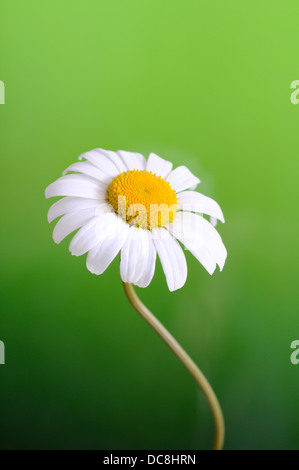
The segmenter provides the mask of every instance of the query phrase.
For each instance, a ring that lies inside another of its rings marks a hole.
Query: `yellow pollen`
[[[175,192],[167,181],[153,173],[139,170],[132,170],[120,174],[113,179],[107,190],[107,202],[114,208],[115,212],[129,224],[149,230],[154,228],[163,227],[174,219],[178,206],[178,200]]]

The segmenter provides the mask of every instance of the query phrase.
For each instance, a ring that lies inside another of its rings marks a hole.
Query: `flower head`
[[[87,252],[87,267],[93,274],[102,274],[120,251],[120,272],[123,282],[135,284],[140,287],[148,286],[154,274],[157,253],[160,259],[170,291],[183,287],[187,277],[186,259],[179,241],[195,256],[211,275],[217,266],[222,270],[227,254],[220,236],[214,227],[202,214],[208,214],[213,220],[218,219],[224,222],[223,214],[219,206],[214,200],[194,191],[200,180],[183,165],[172,170],[172,164],[151,152],[147,161],[141,154],[122,151],[115,152],[101,149],[96,149],[81,155],[78,160],[85,160],[73,164],[64,171],[63,176],[47,187],[45,197],[65,196],[50,207],[48,214],[49,222],[61,216],[54,229],[53,238],[57,244],[71,233],[78,229],[69,246],[72,255],[80,256]]]

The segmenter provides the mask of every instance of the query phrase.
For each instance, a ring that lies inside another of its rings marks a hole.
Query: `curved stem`
[[[128,299],[133,307],[141,316],[155,331],[178,358],[193,377],[203,392],[209,404],[213,416],[215,429],[214,437],[213,450],[222,450],[224,439],[224,421],[221,408],[217,398],[210,384],[195,363],[175,339],[161,323],[147,308],[141,301],[137,295],[132,284],[123,283],[123,286]]]

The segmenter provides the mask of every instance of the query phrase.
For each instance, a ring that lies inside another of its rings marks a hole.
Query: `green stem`
[[[217,398],[211,386],[201,371],[195,363],[175,339],[161,323],[147,308],[141,301],[137,295],[132,284],[123,283],[123,286],[128,299],[133,307],[161,338],[182,363],[195,380],[201,389],[207,400],[213,416],[215,429],[214,436],[213,450],[221,450],[223,446],[225,429],[223,416],[221,408]]]

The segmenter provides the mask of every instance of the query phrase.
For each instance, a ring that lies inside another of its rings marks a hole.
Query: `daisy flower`
[[[151,152],[147,161],[142,154],[123,151],[116,152],[100,149],[96,149],[80,155],[79,161],[68,167],[61,177],[47,187],[45,192],[46,198],[64,196],[50,207],[48,214],[49,223],[60,216],[53,232],[54,242],[59,243],[72,232],[77,231],[70,244],[69,248],[72,254],[78,256],[87,253],[87,269],[97,275],[102,274],[120,251],[120,273],[122,281],[142,287],[148,286],[154,275],[157,254],[159,256],[169,290],[173,291],[180,288],[185,284],[187,276],[187,267],[185,255],[180,243],[199,261],[211,275],[217,266],[222,270],[227,253],[221,238],[214,226],[217,219],[224,222],[223,214],[218,204],[212,199],[194,191],[200,181],[186,166],[180,166],[174,169],[172,163]],[[212,223],[202,216],[209,215]]]

